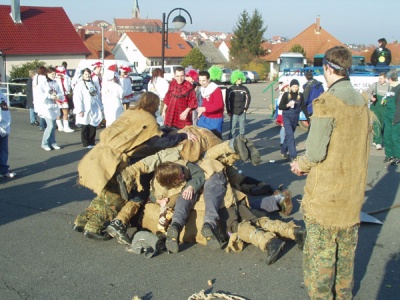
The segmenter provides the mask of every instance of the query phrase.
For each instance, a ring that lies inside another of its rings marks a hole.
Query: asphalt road
[[[9,165],[19,175],[14,179],[0,178],[0,299],[131,299],[136,295],[144,300],[173,299],[184,299],[203,290],[207,292],[220,292],[238,295],[246,299],[308,299],[307,293],[303,286],[302,265],[302,253],[293,242],[287,242],[282,257],[270,267],[265,264],[266,254],[250,245],[241,253],[212,252],[202,245],[184,245],[178,254],[162,254],[150,259],[125,251],[125,247],[115,241],[99,242],[87,239],[83,235],[72,230],[72,223],[77,214],[84,210],[94,196],[91,191],[77,186],[77,163],[88,150],[81,147],[79,131],[72,133],[56,133],[56,139],[62,150],[46,152],[39,148],[42,134],[36,126],[29,125],[28,111],[23,109],[12,109],[12,132],[9,140],[10,148]],[[400,241],[399,236],[400,208],[374,214],[384,225],[362,224],[356,258],[354,299],[399,299],[400,285]],[[279,130],[270,118],[270,92],[261,94],[266,87],[265,83],[249,85],[254,100],[247,121],[248,136],[253,138],[262,155],[263,163],[255,168],[249,163],[241,163],[237,166],[247,174],[276,186],[282,183],[293,191],[294,198],[294,213],[286,219],[302,225],[302,216],[299,209],[305,178],[291,175],[288,162],[281,160],[279,152]],[[397,167],[386,167],[383,163],[383,152],[372,149],[371,153],[365,203],[362,211],[368,212],[400,203],[400,195],[398,189],[400,176]],[[298,129],[296,133],[299,152],[303,151],[306,133]],[[280,218],[279,214],[272,214],[270,218]],[[212,287],[207,284],[208,280],[212,280]]]

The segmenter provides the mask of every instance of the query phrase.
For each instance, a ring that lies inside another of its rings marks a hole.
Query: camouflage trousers
[[[118,191],[117,183],[113,180],[111,180],[98,196],[93,199],[88,207],[80,214],[75,218],[74,224],[77,226],[83,227],[85,231],[101,234],[105,228],[107,223],[114,219],[118,212],[123,207],[126,202],[120,195]]]
[[[304,281],[311,299],[352,299],[354,260],[358,237],[358,229],[359,225],[355,225],[349,228],[341,229],[324,227],[312,220],[305,219],[307,235],[304,247],[303,260]]]

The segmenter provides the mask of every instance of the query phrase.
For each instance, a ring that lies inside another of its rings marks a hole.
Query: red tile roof
[[[62,54],[88,54],[89,52],[83,43],[62,7],[44,7],[20,6],[22,23],[18,24],[14,23],[10,15],[11,10],[11,6],[5,5],[0,5],[0,26],[1,30],[0,49],[7,55],[36,55],[41,54],[45,55]]]
[[[135,32],[126,32],[126,34],[132,41],[142,53],[146,57],[161,57],[161,48],[162,42],[161,37],[161,33]],[[165,48],[165,57],[183,57],[187,55],[192,49],[190,45],[180,36],[180,33],[168,33],[168,43],[170,46],[170,48]],[[178,46],[182,44],[182,47]]]
[[[162,21],[159,19],[139,19],[135,18],[127,19],[121,19],[115,18],[114,21],[115,25],[118,26],[157,26],[161,27],[162,25]]]
[[[326,52],[329,48],[336,46],[345,46],[345,45],[324,29],[320,27],[318,21],[314,24],[312,24],[302,32],[286,43],[280,43],[283,47],[279,49],[274,48],[270,54],[265,57],[268,61],[276,61],[279,57],[282,52],[290,52],[290,50],[296,43],[303,47],[306,53],[306,56],[309,61],[313,61],[314,55],[318,54],[322,54]]]
[[[86,39],[85,39],[84,43],[89,50],[92,51],[90,55],[85,58],[90,59],[100,59],[101,57],[102,45],[102,34],[96,33],[97,34],[86,35]],[[112,50],[111,48],[105,40],[104,45],[104,58],[107,59],[114,59],[114,55],[112,54]]]

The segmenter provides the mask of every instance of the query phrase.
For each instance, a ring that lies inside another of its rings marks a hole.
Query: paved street
[[[72,133],[56,133],[57,142],[63,149],[56,151],[46,152],[39,147],[42,135],[37,126],[30,126],[28,110],[12,109],[13,120],[9,142],[10,146],[9,165],[19,175],[14,179],[0,179],[0,299],[131,299],[136,295],[145,300],[184,299],[203,290],[207,292],[221,292],[238,295],[247,299],[262,300],[309,299],[303,286],[302,267],[302,253],[293,242],[287,242],[282,257],[270,267],[265,264],[266,254],[250,245],[241,253],[212,252],[204,246],[185,244],[178,254],[162,254],[150,259],[125,251],[125,247],[115,241],[99,242],[87,239],[83,235],[72,230],[72,223],[77,214],[84,210],[94,196],[92,192],[77,185],[77,163],[88,150],[82,148],[79,131]],[[362,224],[360,230],[359,245],[357,249],[354,293],[356,299],[398,299],[400,290],[400,241],[399,236],[400,208],[374,214],[384,225]],[[267,83],[248,85],[254,99],[247,121],[248,136],[253,138],[262,155],[263,163],[255,168],[249,163],[239,163],[238,167],[245,173],[276,186],[282,183],[292,190],[294,198],[294,213],[285,219],[302,225],[302,216],[299,210],[305,179],[291,174],[288,162],[281,159],[279,152],[279,130],[270,117],[271,91],[261,94]],[[397,167],[383,165],[384,152],[371,149],[370,161],[364,212],[371,212],[400,202],[399,182],[400,175]],[[299,152],[303,152],[306,133],[298,129],[296,133]],[[280,218],[279,214],[272,214],[271,218]],[[350,151],[352,145],[342,145]],[[225,127],[225,139],[227,135],[227,121]],[[212,287],[207,284],[208,280],[212,280]]]

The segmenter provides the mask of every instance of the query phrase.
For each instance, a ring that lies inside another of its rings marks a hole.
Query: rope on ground
[[[228,300],[246,300],[246,298],[243,298],[235,295],[231,295],[223,293],[214,293],[205,295],[204,290],[202,290],[202,291],[189,297],[188,300],[217,300],[221,299]]]

